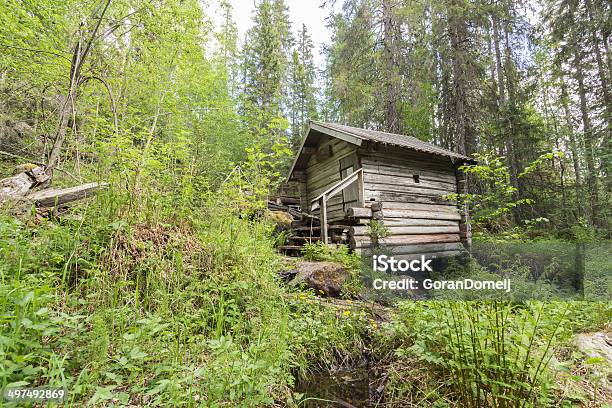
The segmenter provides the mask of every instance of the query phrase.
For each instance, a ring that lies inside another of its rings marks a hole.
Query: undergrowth
[[[280,259],[273,247],[271,226],[257,218],[241,217],[234,207],[211,202],[191,213],[174,214],[160,202],[153,212],[124,211],[130,200],[107,191],[96,200],[72,210],[70,217],[46,219],[32,216],[20,218],[0,214],[0,361],[0,386],[53,386],[68,389],[68,406],[138,405],[143,406],[233,406],[294,405],[291,389],[296,374],[313,364],[325,367],[352,350],[351,344],[359,339],[357,323],[309,304],[305,298],[288,297],[275,278]]]
[[[68,390],[67,406],[299,406],[301,397],[293,391],[297,379],[315,371],[327,372],[356,363],[370,346],[375,348],[384,400],[390,406],[548,406],[567,399],[550,366],[569,346],[574,332],[599,330],[610,321],[610,303],[566,302],[549,303],[527,302],[522,304],[475,302],[399,302],[396,320],[377,329],[368,318],[350,309],[333,309],[309,292],[286,291],[276,278],[283,261],[274,249],[273,227],[233,196],[205,198],[199,207],[182,206],[181,212],[159,196],[137,205],[133,197],[110,190],[58,217],[0,215],[0,386],[56,386]],[[351,271],[356,283],[347,296],[355,298],[361,289],[359,277],[360,258],[343,247],[307,246],[304,255],[306,259],[339,262]],[[572,361],[586,371],[597,362],[571,354]]]

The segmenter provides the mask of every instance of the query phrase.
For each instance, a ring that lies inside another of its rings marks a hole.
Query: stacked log
[[[464,217],[455,203],[444,196],[457,193],[459,180],[452,162],[447,158],[412,152],[387,146],[378,150],[361,150],[361,164],[364,170],[364,208],[351,208],[346,215],[351,217],[355,224],[349,232],[351,248],[363,253],[371,252],[376,245],[384,247],[384,252],[396,256],[410,256],[423,254],[429,257],[455,255],[464,249],[461,243],[461,227]],[[372,239],[368,225],[375,218],[385,226],[386,236]]]

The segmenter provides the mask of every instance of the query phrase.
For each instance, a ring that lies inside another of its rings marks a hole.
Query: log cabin
[[[406,135],[393,134],[336,124],[312,121],[308,128],[288,175],[287,181],[298,186],[301,210],[320,219],[320,240],[330,243],[329,230],[342,230],[351,249],[361,253],[370,253],[383,246],[386,253],[407,258],[424,254],[434,258],[457,255],[471,244],[471,233],[467,208],[461,208],[443,197],[449,194],[466,192],[466,179],[459,166],[476,162],[471,158]],[[384,237],[380,238],[372,234],[372,219],[384,225]]]

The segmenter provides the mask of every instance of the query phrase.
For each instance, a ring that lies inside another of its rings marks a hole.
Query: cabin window
[[[344,179],[351,175],[354,171],[352,164],[351,166],[345,168],[341,170],[341,179]]]
[[[414,174],[416,175],[413,175],[414,182],[416,183],[420,183],[419,175],[418,174]]]

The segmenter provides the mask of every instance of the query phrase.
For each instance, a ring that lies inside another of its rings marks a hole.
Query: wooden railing
[[[357,181],[359,186],[363,186],[363,169],[360,168],[344,179],[340,181],[311,201],[311,211],[313,211],[320,207],[321,238],[323,242],[327,244],[328,240],[327,209],[326,202],[349,186]]]

